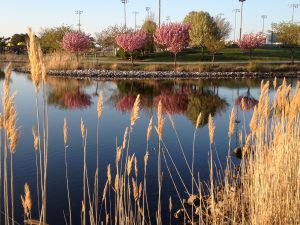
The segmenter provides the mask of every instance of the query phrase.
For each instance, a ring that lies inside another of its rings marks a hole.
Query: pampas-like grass
[[[64,146],[65,170],[66,181],[67,191],[68,200],[69,212],[69,225],[72,225],[72,216],[71,203],[70,190],[69,185],[68,168],[67,157],[67,153],[68,131],[68,123],[66,118],[64,118],[63,132],[64,142]]]
[[[136,98],[135,103],[134,101],[133,109],[131,114],[130,123],[131,127],[133,127],[135,123],[138,118],[138,114],[140,109],[140,96],[139,94]]]
[[[235,125],[235,112],[233,108],[231,111],[229,122],[228,135],[229,139],[233,134]]]

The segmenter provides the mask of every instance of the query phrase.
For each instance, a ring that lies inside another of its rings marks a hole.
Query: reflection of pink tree
[[[265,43],[266,39],[262,33],[256,33],[258,34],[249,33],[251,34],[246,34],[239,40],[238,41],[238,45],[240,48],[249,52],[249,57],[250,61],[252,57],[252,52],[255,51],[253,50],[261,46]]]
[[[129,112],[131,111],[135,101],[136,97],[137,96],[131,95],[125,95],[120,98],[116,104],[116,108],[118,111],[125,112]]]
[[[91,41],[89,36],[82,32],[67,32],[64,36],[61,44],[62,48],[66,51],[73,53],[75,53],[77,57],[77,62],[78,60],[78,53],[82,51],[88,47]]]
[[[91,105],[92,103],[90,99],[90,96],[84,93],[82,93],[79,89],[74,91],[68,92],[65,93],[60,100],[65,107],[69,109],[78,109],[87,107]]]
[[[147,35],[145,32],[139,31],[137,32],[132,32],[120,34],[116,37],[116,42],[120,47],[124,49],[124,51],[129,52],[131,57],[131,61],[133,65],[133,52],[139,49],[143,48],[147,40]]]
[[[247,92],[245,95],[243,95],[238,97],[235,101],[235,105],[240,106],[241,110],[244,110],[249,111],[253,109],[254,109],[254,107],[258,104],[258,100],[257,100],[253,97],[251,96],[249,88]],[[242,102],[243,100],[244,102],[244,107],[243,109]]]
[[[185,113],[188,107],[188,95],[181,93],[170,93],[164,92],[154,98],[153,103],[153,104],[156,108],[160,100],[163,106],[163,112],[168,112],[172,114],[176,114]]]
[[[154,35],[154,40],[157,45],[162,48],[164,48],[173,53],[175,57],[174,58],[174,65],[176,68],[176,62],[177,54],[183,50],[184,48],[188,46],[189,42],[189,33],[190,25],[185,24],[181,23],[168,23],[170,24],[165,24],[161,26],[161,27],[157,29]]]
[[[120,97],[115,106],[118,111],[125,112],[131,112],[135,101],[137,96],[135,95],[125,95],[121,97]],[[144,105],[145,101],[146,101],[145,96],[141,96],[140,99],[140,107],[141,109]]]

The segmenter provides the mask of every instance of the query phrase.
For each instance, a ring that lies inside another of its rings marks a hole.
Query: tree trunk
[[[174,71],[176,71],[177,63],[177,53],[175,53],[174,56]]]
[[[77,50],[76,55],[76,60],[78,64],[79,61],[79,52]]]
[[[252,58],[252,50],[250,48],[249,53],[249,59],[251,62]]]
[[[291,48],[291,64],[294,64],[294,48]]]
[[[204,46],[201,46],[202,52],[202,61],[204,61]]]
[[[214,65],[215,58],[215,54],[213,52],[212,57],[212,65]]]
[[[130,53],[132,68],[133,66],[133,52]]]

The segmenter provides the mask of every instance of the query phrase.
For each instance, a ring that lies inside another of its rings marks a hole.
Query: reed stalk
[[[2,150],[2,137],[3,121],[3,117],[1,113],[0,114],[0,211],[2,214],[2,153],[3,155]],[[2,216],[0,216],[0,224],[2,224]]]
[[[64,120],[63,132],[64,140],[64,147],[65,169],[66,182],[67,190],[68,199],[69,213],[69,225],[72,225],[72,216],[71,203],[70,190],[69,185],[68,170],[67,155],[67,151],[68,131],[68,124],[66,118]]]
[[[83,211],[82,209],[83,215],[83,225],[87,224],[86,223],[86,178],[87,173],[86,170],[86,147],[87,135],[87,131],[84,124],[83,120],[81,118],[81,124],[80,122],[82,138],[83,146],[83,157],[84,155],[83,164],[83,201],[82,206],[83,204]]]
[[[96,179],[95,184],[96,188],[95,186],[95,223],[98,224],[98,214],[99,200],[98,202],[99,196],[99,191],[98,193],[99,187],[99,127],[100,119],[102,115],[103,107],[103,98],[102,93],[101,93],[98,98],[97,109],[97,131],[96,135],[97,135],[96,141],[97,139],[97,144],[96,149],[97,147],[96,159],[97,167],[96,165],[97,175],[95,178]]]

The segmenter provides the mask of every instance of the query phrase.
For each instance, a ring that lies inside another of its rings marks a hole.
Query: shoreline
[[[82,79],[105,80],[161,80],[184,79],[254,79],[281,78],[300,78],[300,71],[288,72],[186,72],[164,71],[156,71],[152,72],[146,71],[131,71],[107,70],[89,69],[84,70],[49,70],[47,74],[54,77],[60,77]],[[30,70],[25,68],[14,68],[13,71],[23,73],[30,73]]]

